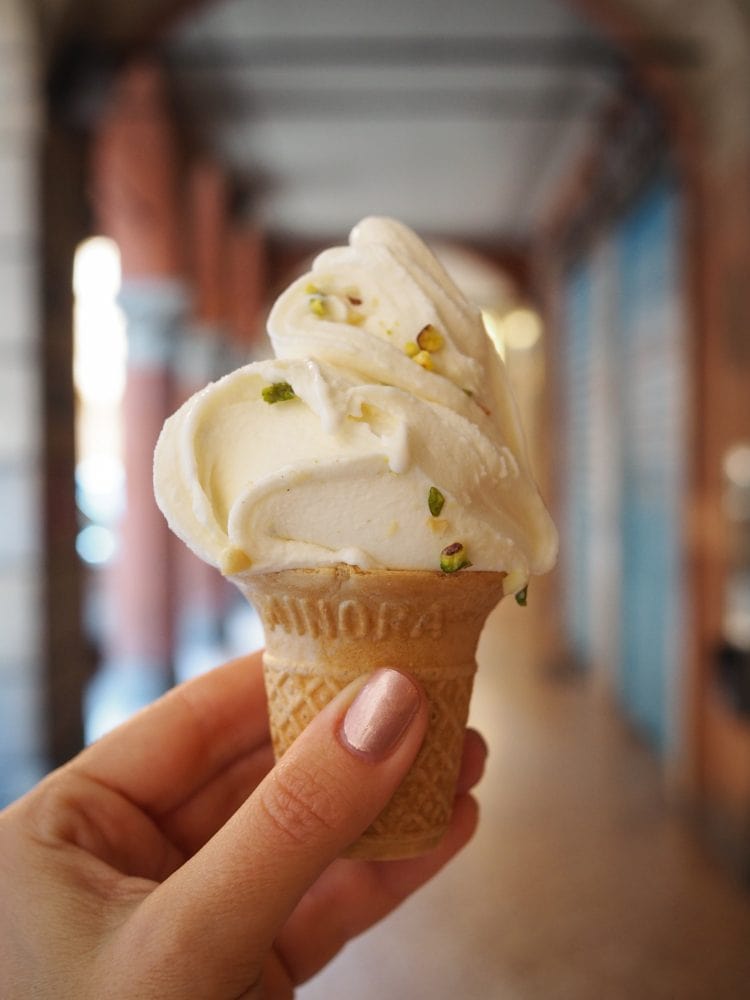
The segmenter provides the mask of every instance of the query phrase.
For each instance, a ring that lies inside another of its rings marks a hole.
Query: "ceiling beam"
[[[592,102],[592,89],[571,87],[467,87],[453,90],[440,88],[429,89],[406,86],[384,89],[369,88],[365,89],[306,87],[297,89],[240,87],[215,91],[209,86],[198,92],[191,88],[185,92],[193,108],[214,121],[230,122],[235,119],[246,121],[292,119],[336,121],[345,119],[405,121],[459,117],[463,120],[567,120],[589,116]]]
[[[622,67],[624,56],[611,45],[584,37],[542,37],[538,36],[476,37],[373,36],[319,37],[306,35],[264,39],[254,38],[212,40],[182,44],[169,50],[169,60],[196,71],[221,67],[236,69],[270,66],[418,67],[435,66],[530,66],[617,70]],[[655,39],[639,48],[638,58],[642,61],[681,66],[692,65],[697,57],[694,48],[682,42]]]

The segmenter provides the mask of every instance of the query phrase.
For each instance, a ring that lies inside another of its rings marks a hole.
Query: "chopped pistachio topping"
[[[325,317],[327,310],[326,297],[317,291],[309,296],[308,302],[310,310],[316,315],[320,317]]]
[[[523,607],[527,606],[527,600],[528,584],[522,590],[518,591],[515,595],[515,599],[518,604]]]
[[[296,398],[296,395],[291,385],[287,382],[278,382],[267,386],[262,389],[262,397],[267,403],[271,404]]]
[[[440,332],[431,324],[427,324],[420,332],[417,338],[417,342],[421,350],[429,352],[438,352],[444,345],[444,338]]]
[[[442,510],[445,502],[445,497],[435,486],[431,486],[428,492],[428,507],[433,517],[438,517]]]
[[[317,295],[321,294],[319,289],[314,283],[310,282],[305,285],[305,293],[308,295]]]
[[[427,370],[433,370],[434,364],[431,356],[429,352],[425,350],[420,350],[414,357],[414,361]]]
[[[404,350],[407,355],[412,358],[416,356],[420,351],[419,347],[415,341],[408,341],[404,346]]]
[[[347,324],[357,326],[361,325],[364,321],[365,317],[362,313],[357,312],[354,310],[350,309],[347,314],[347,318],[346,320]]]
[[[465,547],[461,542],[454,542],[444,548],[440,554],[440,568],[445,573],[451,573],[456,572],[464,568],[471,566],[471,562],[467,559],[467,555]]]
[[[221,553],[219,566],[221,573],[225,576],[230,576],[238,574],[250,568],[252,564],[251,560],[245,552],[238,548],[228,547]]]

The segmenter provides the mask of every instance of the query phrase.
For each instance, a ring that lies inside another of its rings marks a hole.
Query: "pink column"
[[[227,320],[233,351],[241,364],[250,360],[270,355],[270,346],[265,331],[265,316],[267,305],[266,272],[266,249],[264,235],[259,227],[248,224],[237,224],[230,230],[228,240],[227,281]]]
[[[228,358],[226,331],[226,287],[228,208],[229,199],[227,177],[220,165],[208,159],[201,159],[189,167],[187,187],[187,258],[194,294],[193,309],[178,352],[173,358],[174,386],[173,409],[201,387],[225,373],[231,366]],[[217,570],[196,557],[180,542],[174,538],[172,553],[175,567],[176,625],[176,669],[178,677],[182,679],[216,664],[222,658],[221,631],[228,598],[228,585]]]
[[[151,479],[153,448],[172,401],[170,363],[183,327],[189,299],[184,273],[179,146],[162,72],[152,63],[136,63],[123,72],[94,142],[92,168],[94,203],[99,229],[117,242],[121,255],[123,276],[120,302],[126,317],[128,337],[128,374],[123,406],[126,509],[120,528],[120,548],[108,580],[108,610],[103,669],[92,695],[99,718],[89,726],[92,736],[167,688],[172,681],[173,615],[170,535],[154,500]]]
[[[226,313],[229,354],[233,368],[270,355],[270,344],[265,333],[265,318],[267,302],[266,281],[266,253],[264,237],[260,229],[249,224],[237,223],[229,230],[227,247],[226,296]],[[261,622],[254,610],[242,600],[234,601],[226,617],[227,652],[230,656],[260,648],[264,641]]]

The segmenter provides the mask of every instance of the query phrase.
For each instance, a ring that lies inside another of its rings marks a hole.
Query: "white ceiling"
[[[508,242],[526,240],[577,152],[585,145],[595,113],[619,85],[615,55],[594,29],[560,0],[297,0],[215,0],[173,30],[166,49],[182,105],[189,110],[199,137],[239,175],[255,181],[255,210],[272,232],[305,237],[344,233],[361,216],[372,213],[395,215],[424,233]]]

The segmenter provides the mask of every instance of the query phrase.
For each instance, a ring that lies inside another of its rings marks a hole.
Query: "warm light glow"
[[[535,346],[541,338],[542,330],[541,319],[535,311],[527,308],[517,308],[508,313],[503,319],[501,335],[507,347],[514,350],[527,350]]]
[[[112,302],[119,292],[121,282],[120,255],[116,244],[112,240],[105,237],[93,237],[83,242],[78,248],[75,255],[73,273],[73,287],[76,298],[90,300],[95,298]]]
[[[74,257],[73,286],[75,295],[73,376],[77,395],[76,431],[76,499],[81,518],[81,529],[76,540],[77,553],[84,562],[93,567],[104,566],[114,557],[117,540],[114,530],[124,505],[124,473],[122,459],[122,425],[121,402],[125,386],[127,355],[126,333],[123,315],[117,303],[121,280],[119,251],[114,241],[96,236],[81,244]]]
[[[742,442],[732,446],[726,453],[723,461],[724,473],[729,483],[744,490],[750,489],[750,444]]]
[[[124,319],[116,301],[120,286],[120,259],[116,243],[104,237],[94,237],[81,244],[75,256],[73,282],[75,295],[74,380],[76,388],[83,402],[109,404],[118,403],[124,390],[126,366],[126,337]]]
[[[542,324],[540,316],[533,310],[519,307],[501,315],[497,310],[487,309],[482,311],[485,328],[501,356],[507,360],[507,351],[526,351],[534,347],[540,340],[542,333]]]

